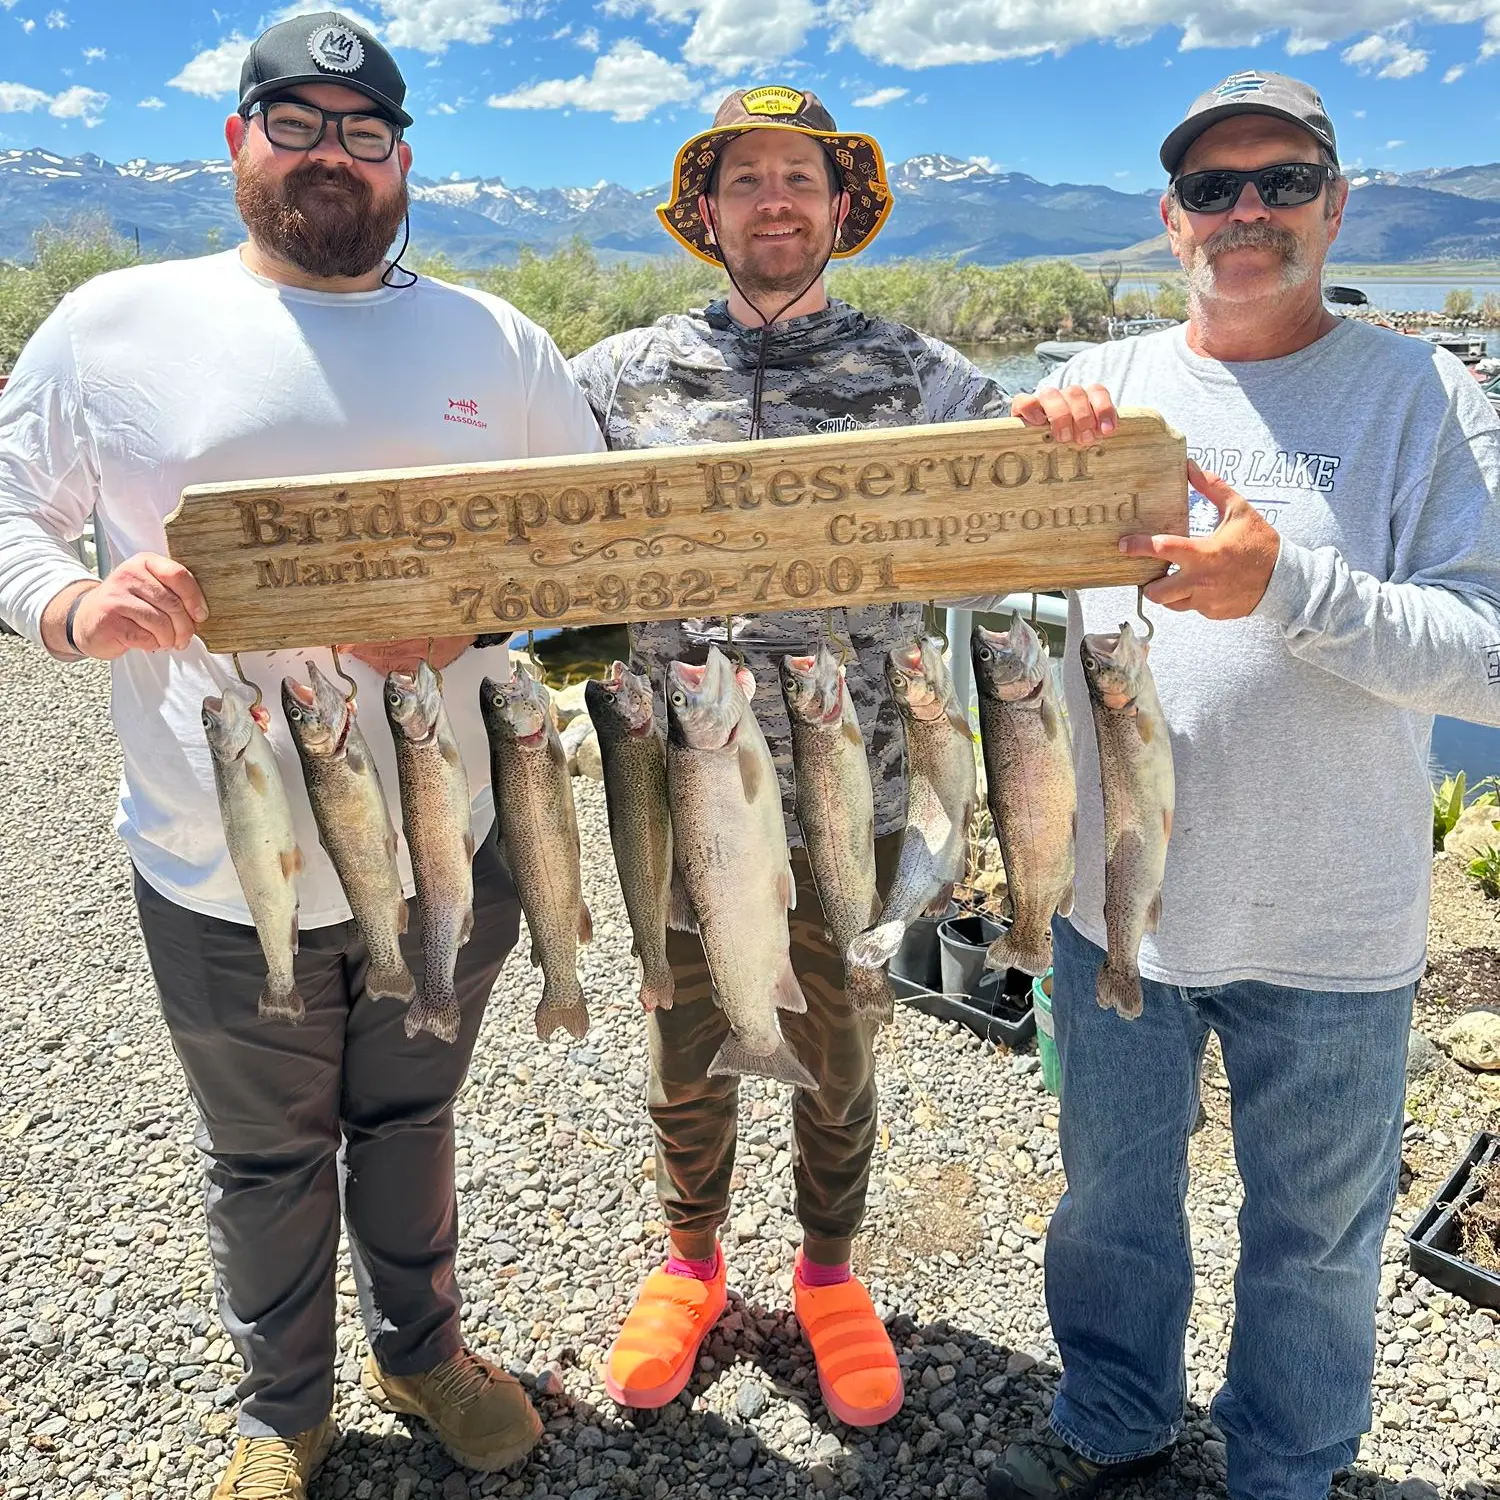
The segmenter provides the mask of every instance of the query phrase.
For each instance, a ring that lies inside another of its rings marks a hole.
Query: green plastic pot
[[[1045,974],[1033,979],[1032,996],[1036,1025],[1036,1034],[1043,1085],[1049,1093],[1060,1098],[1061,1088],[1060,1064],[1055,1039],[1052,1005],[1052,988],[1053,970],[1049,967]]]

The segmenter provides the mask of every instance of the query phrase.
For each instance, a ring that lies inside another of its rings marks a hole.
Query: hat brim
[[[1159,155],[1162,165],[1170,176],[1175,175],[1190,146],[1208,129],[1226,119],[1246,115],[1260,115],[1279,119],[1296,126],[1337,156],[1336,147],[1325,139],[1302,118],[1288,110],[1248,101],[1221,104],[1185,119],[1170,133],[1163,143]]]
[[[882,153],[873,138],[858,133],[819,131],[802,126],[771,122],[739,124],[711,128],[691,138],[677,153],[672,182],[672,198],[655,209],[664,228],[685,250],[706,263],[717,266],[724,264],[697,206],[719,152],[729,140],[753,130],[777,130],[803,135],[819,141],[829,150],[842,176],[851,204],[836,238],[831,258],[846,259],[867,247],[884,225],[893,204]]]
[[[351,89],[374,101],[404,129],[414,125],[414,119],[393,100],[377,91],[350,79],[325,72],[316,72],[297,76],[281,77],[258,84],[241,99],[239,109],[243,111],[262,99],[290,88],[308,84],[333,84]]]

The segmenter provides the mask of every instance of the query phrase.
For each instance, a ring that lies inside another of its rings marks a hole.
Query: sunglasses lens
[[[1291,163],[1268,168],[1259,175],[1256,188],[1267,207],[1275,208],[1305,205],[1317,197],[1323,186],[1324,176],[1322,168],[1306,163]]]
[[[1241,182],[1237,174],[1225,171],[1206,171],[1188,174],[1178,179],[1177,192],[1179,199],[1189,211],[1197,213],[1217,213],[1227,211],[1239,197]]]

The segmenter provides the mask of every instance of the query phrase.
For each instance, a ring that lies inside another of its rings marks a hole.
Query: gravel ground
[[[747,1084],[728,1259],[741,1296],[709,1343],[688,1395],[658,1414],[630,1419],[604,1397],[600,1361],[636,1287],[664,1247],[649,1172],[644,1047],[625,922],[610,861],[600,855],[584,876],[599,935],[583,962],[598,1019],[585,1043],[540,1045],[530,1032],[537,980],[514,958],[502,977],[460,1105],[459,1168],[465,1228],[461,1261],[470,1341],[513,1367],[535,1390],[549,1436],[519,1472],[467,1477],[422,1435],[373,1410],[356,1389],[360,1342],[351,1281],[342,1277],[338,1415],[347,1431],[313,1489],[313,1500],[460,1497],[937,1496],[978,1497],[990,1456],[1043,1421],[1057,1372],[1042,1299],[1041,1232],[1061,1186],[1053,1101],[1042,1091],[1034,1053],[1013,1056],[905,1008],[882,1042],[882,1132],[860,1265],[891,1322],[910,1392],[901,1417],[871,1436],[839,1427],[822,1409],[810,1360],[787,1310],[793,1243],[785,1092]],[[0,1491],[8,1500],[206,1498],[232,1444],[234,1361],[213,1313],[188,1100],[157,1011],[130,900],[127,861],[110,828],[117,764],[102,666],[64,671],[6,639],[0,642],[0,925],[11,951],[0,977],[0,1089]],[[1406,1179],[1385,1253],[1375,1429],[1337,1495],[1500,1496],[1500,1326],[1410,1275],[1400,1237],[1477,1126],[1500,1120],[1500,1080],[1465,1075],[1437,1054],[1412,1081]],[[1171,1468],[1139,1496],[1223,1495],[1223,1448],[1205,1414],[1228,1347],[1236,1197],[1223,1074],[1211,1056],[1190,1201],[1200,1274],[1188,1355],[1193,1401],[1186,1438]],[[1452,872],[1444,878],[1435,942],[1460,977],[1494,948],[1491,918]],[[601,789],[578,782],[585,841],[606,848]],[[1449,999],[1429,984],[1421,1024],[1434,1031]]]

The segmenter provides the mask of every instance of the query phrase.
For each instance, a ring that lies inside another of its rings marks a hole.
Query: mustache
[[[1211,261],[1228,252],[1240,249],[1265,249],[1275,251],[1284,260],[1293,260],[1300,252],[1300,246],[1295,236],[1288,231],[1263,221],[1234,221],[1202,244],[1202,253]]]

